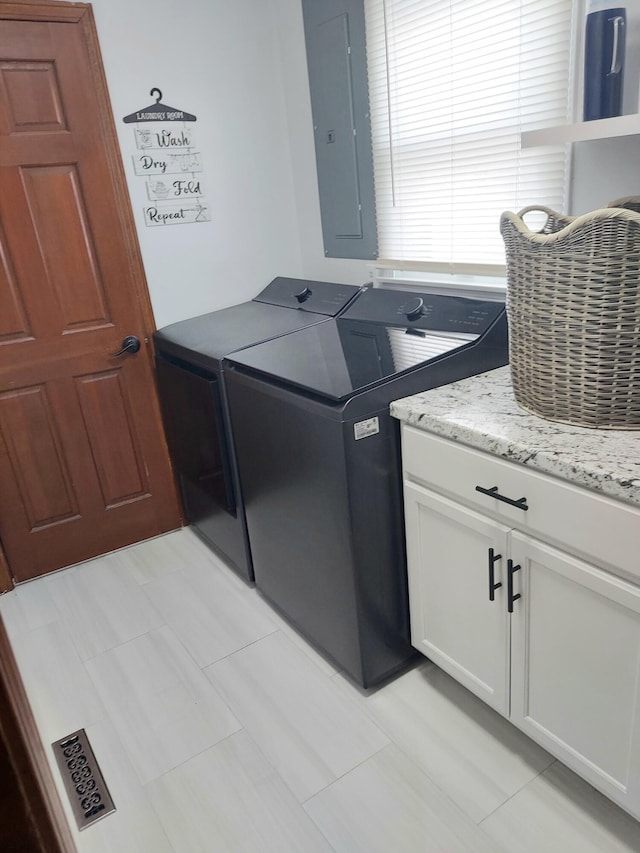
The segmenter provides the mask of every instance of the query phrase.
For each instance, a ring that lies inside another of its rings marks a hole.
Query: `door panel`
[[[466,687],[505,716],[509,711],[509,618],[506,605],[506,551],[508,528],[411,483],[405,481],[404,486],[412,644]],[[495,587],[492,601],[489,592],[489,551],[492,547],[495,558],[493,566]]]
[[[14,269],[6,249],[6,239],[0,227],[0,346],[4,343],[33,337],[20,293]]]
[[[1,84],[5,91],[7,107],[7,118],[10,123],[10,133],[37,132],[66,129],[58,83],[53,62],[4,62],[0,64]]]
[[[108,509],[125,501],[149,496],[149,486],[144,468],[142,453],[137,439],[133,414],[127,398],[126,388],[121,370],[74,378],[85,425],[104,499],[104,508]]]
[[[21,172],[26,200],[29,207],[41,254],[46,261],[48,284],[57,298],[61,311],[64,331],[68,332],[109,322],[103,283],[99,274],[76,167],[71,165],[23,168]]]
[[[70,474],[65,459],[56,418],[45,385],[0,394],[0,428],[5,437],[8,457],[28,519],[30,530],[65,521],[78,516],[78,503],[74,494]],[[41,476],[41,471],[47,471],[46,479]]]
[[[23,580],[176,527],[181,520],[160,417],[149,341],[153,327],[130,215],[100,68],[96,65],[97,49],[86,34],[92,32],[89,6],[75,9],[76,21],[60,22],[4,20],[0,3],[0,536],[14,578]],[[125,336],[134,334],[144,343],[139,354],[113,358]],[[32,14],[42,16],[44,5],[39,2]],[[61,14],[52,3],[52,17]]]
[[[640,768],[637,761],[640,732],[640,592],[636,586],[515,531],[511,534],[513,560],[521,567],[517,577],[521,599],[516,602],[512,624],[512,722],[618,802],[638,803]]]

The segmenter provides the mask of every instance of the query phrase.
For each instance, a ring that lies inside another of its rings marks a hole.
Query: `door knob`
[[[140,350],[141,346],[140,340],[135,336],[126,336],[122,342],[122,348],[118,351],[110,354],[111,357],[119,357],[127,353],[136,353]]]

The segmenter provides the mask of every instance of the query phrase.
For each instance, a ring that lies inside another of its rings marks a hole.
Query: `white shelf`
[[[537,147],[541,146],[572,142],[577,142],[601,139],[640,134],[640,114],[631,114],[617,117],[552,127],[538,130],[523,132],[521,136],[521,144],[523,148]]]

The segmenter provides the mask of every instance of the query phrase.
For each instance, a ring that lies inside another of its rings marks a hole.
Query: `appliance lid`
[[[323,310],[316,312],[311,309],[300,310],[298,302],[293,294],[301,292],[302,280],[279,278],[273,281],[254,300],[174,323],[154,333],[155,345],[159,352],[208,369],[234,351],[277,337],[325,320],[330,308],[337,313],[361,292],[361,288],[350,285],[339,285],[322,282],[323,287],[319,290],[314,282],[306,282],[317,294],[317,300],[310,296],[305,303],[318,304]]]
[[[362,289],[358,286],[284,277],[277,277],[255,297],[253,301],[299,310],[305,312],[312,312],[332,317],[337,316]]]
[[[231,357],[231,362],[336,401],[342,400],[381,381],[441,358],[478,340],[504,311],[504,304],[495,302],[485,302],[458,297],[410,294],[405,292],[376,289],[365,292],[341,317],[294,333],[288,336],[249,348]]]
[[[155,332],[154,339],[158,352],[174,356],[190,363],[197,364],[206,369],[218,363],[232,352],[297,330],[316,323],[327,321],[324,315],[301,312],[252,301],[175,323]]]

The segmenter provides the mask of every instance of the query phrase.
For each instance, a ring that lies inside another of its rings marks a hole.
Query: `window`
[[[499,230],[499,214],[535,203],[563,211],[568,181],[568,156],[564,146],[520,149],[520,131],[561,123],[569,119],[572,15],[572,0],[365,0],[367,43],[379,249],[383,265],[403,269],[496,273],[504,263],[504,246]]]

